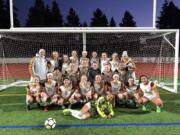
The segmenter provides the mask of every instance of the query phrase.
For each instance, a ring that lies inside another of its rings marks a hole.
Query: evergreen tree
[[[57,0],[53,0],[52,5],[52,26],[55,27],[59,27],[57,26],[62,27],[63,25],[63,16],[62,16],[57,2],[55,1]]]
[[[5,25],[7,25],[6,22],[6,13],[4,0],[0,0],[0,28],[9,28]]]
[[[84,27],[88,27],[88,26],[87,22],[85,22],[81,25]]]
[[[52,25],[52,14],[48,5],[47,4],[45,11],[45,26],[47,27],[51,27]]]
[[[107,27],[108,25],[108,20],[105,14],[103,14],[103,13],[99,8],[97,9],[96,10],[93,14],[93,18],[91,20],[90,26],[95,27]]]
[[[125,11],[124,16],[122,19],[122,22],[118,25],[121,27],[136,27],[136,22],[132,19],[134,18],[130,13],[129,11]]]
[[[46,10],[44,5],[44,1],[42,0],[36,0],[34,6],[29,9],[28,19],[26,21],[26,26],[29,27],[42,27],[46,26],[45,18],[45,14]]]
[[[69,14],[67,16],[67,21],[66,26],[69,27],[79,27],[81,25],[80,22],[79,18],[74,9],[72,8],[69,9]]]
[[[109,26],[112,27],[116,27],[116,24],[114,18],[112,17],[110,21],[110,22]]]
[[[160,13],[160,17],[159,15],[158,19],[156,23],[157,23],[157,27],[161,29],[164,28],[162,29],[169,28],[179,28],[180,18],[179,19],[180,15],[179,16],[180,12],[178,8],[176,7],[172,1],[168,2],[169,1],[165,0],[164,5],[163,3],[162,9]]]

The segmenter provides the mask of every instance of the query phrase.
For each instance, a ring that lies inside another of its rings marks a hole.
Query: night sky
[[[66,20],[66,17],[68,13],[70,7],[74,8],[78,15],[79,15],[80,21],[81,23],[85,21],[89,24],[90,21],[93,16],[93,12],[98,8],[100,8],[107,17],[109,21],[112,16],[113,16],[115,20],[117,26],[121,21],[125,10],[128,10],[134,17],[134,19],[139,27],[150,27],[152,26],[153,8],[153,0],[57,0],[58,3],[64,20]],[[30,7],[33,5],[35,0],[12,0],[14,1],[14,5],[18,8],[18,17],[22,26],[24,26],[26,21],[28,12]],[[164,0],[157,0],[157,16],[159,16],[159,13],[164,2]],[[173,0],[176,6],[180,7],[180,0]],[[44,0],[46,5],[47,3],[50,7],[51,5],[51,0]]]

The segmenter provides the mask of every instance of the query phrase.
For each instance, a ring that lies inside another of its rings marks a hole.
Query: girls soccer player
[[[81,78],[79,85],[80,92],[82,96],[82,98],[85,102],[93,99],[93,93],[91,83],[86,79],[88,79],[86,75],[82,75]]]
[[[106,52],[103,52],[101,55],[100,61],[101,73],[103,72],[107,63],[109,63],[109,59]]]
[[[102,78],[103,82],[111,82],[113,73],[112,74],[111,68],[111,64],[109,63],[107,63],[103,66],[105,66],[104,69],[104,71],[102,73]]]
[[[58,101],[58,104],[62,106],[62,109],[66,109],[65,108],[64,104],[67,103],[69,103],[69,109],[70,107],[70,102],[71,102],[70,98],[73,92],[72,85],[72,84],[69,78],[67,76],[64,80],[64,84],[60,86],[60,97]]]
[[[93,86],[95,94],[94,93],[94,98],[97,99],[99,99],[97,98],[104,95],[104,91],[103,87],[104,85],[102,81],[101,75],[99,74],[98,73],[95,77],[95,81]]]
[[[145,75],[141,75],[139,80],[140,84],[140,89],[142,90],[143,94],[143,96],[139,98],[138,103],[142,104],[143,105],[142,108],[143,111],[146,111],[146,107],[145,104],[149,101],[150,101],[154,104],[156,105],[156,112],[159,112],[157,113],[161,112],[161,107],[163,107],[163,103],[161,99],[160,98],[159,94],[157,90],[156,84],[153,82],[148,80],[147,76]]]
[[[101,117],[106,119],[110,119],[114,116],[114,112],[112,106],[112,104],[108,101],[111,101],[112,97],[113,96],[109,95],[105,97],[99,97],[98,100],[89,102],[84,105],[80,111],[76,110],[68,109],[63,110],[64,115],[69,114],[78,119],[87,119],[96,115],[100,115]]]
[[[128,57],[127,51],[123,51],[121,61],[124,63],[126,71],[126,78],[133,77],[135,81],[136,78],[135,73],[135,71],[136,67],[134,62],[133,62],[131,58]]]
[[[90,62],[90,66],[92,67],[94,62],[97,63],[98,69],[100,66],[99,62],[100,64],[100,59],[99,59],[96,51],[93,51],[91,55]]]
[[[114,72],[118,67],[119,61],[118,54],[117,53],[113,53],[112,56],[112,60],[110,62],[111,66],[111,70]]]
[[[67,54],[63,54],[62,68],[61,71],[63,76],[64,74],[65,76],[65,72],[68,67],[70,62],[69,59],[68,55]]]
[[[111,82],[111,87],[113,96],[114,94],[114,99],[118,98],[117,99],[119,100],[125,102],[123,101],[127,101],[128,97],[127,93],[124,87],[124,83],[119,80],[119,75],[118,74],[114,74],[113,77],[112,81]],[[115,101],[114,104],[115,106]]]
[[[41,89],[39,82],[39,78],[37,77],[35,77],[31,80],[33,81],[29,84],[28,85],[26,88],[27,94],[26,93],[26,98],[27,110],[30,110],[31,109],[30,106],[34,101],[36,101],[39,108],[40,98],[40,87]]]
[[[41,99],[44,104],[45,107],[44,110],[46,113],[48,110],[48,106],[47,108],[48,103],[47,103],[49,99],[52,104],[56,104],[58,100],[58,97],[59,91],[57,82],[53,80],[53,75],[52,73],[48,73],[47,76],[47,80],[44,84],[43,88],[43,92],[41,92]]]

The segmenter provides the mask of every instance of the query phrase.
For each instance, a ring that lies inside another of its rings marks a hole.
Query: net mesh
[[[50,57],[52,51],[58,51],[61,55],[65,53],[66,54],[70,55],[72,50],[77,50],[78,54],[80,55],[83,49],[83,40],[86,40],[86,49],[90,55],[92,51],[97,51],[99,55],[103,52],[107,52],[110,58],[113,52],[117,52],[120,57],[123,51],[127,51],[130,58],[132,58],[136,65],[136,75],[137,77],[143,74],[147,75],[151,80],[156,80],[160,83],[169,87],[173,88],[174,76],[175,50],[175,37],[176,33],[158,32],[135,32],[99,33],[86,33],[86,39],[83,39],[83,33],[59,33],[47,32],[45,33],[31,32],[11,33],[1,33],[0,46],[0,64],[1,62],[0,76],[1,84],[6,85],[12,82],[22,79],[29,79],[28,64],[31,58],[37,53],[40,48],[44,48],[46,51],[46,56]]]

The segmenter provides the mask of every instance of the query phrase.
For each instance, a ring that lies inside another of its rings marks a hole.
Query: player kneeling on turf
[[[44,84],[43,88],[43,92],[41,92],[41,99],[45,107],[44,110],[46,113],[48,110],[48,106],[47,108],[48,102],[49,99],[50,101],[50,103],[55,104],[57,104],[59,91],[58,89],[58,85],[56,81],[53,80],[53,75],[52,73],[48,73],[47,76],[47,80]]]
[[[145,75],[141,75],[139,81],[140,79],[139,83],[140,81],[140,89],[142,90],[143,94],[143,96],[138,99],[138,103],[142,104],[143,105],[142,108],[143,111],[147,111],[146,110],[145,104],[149,101],[150,101],[154,104],[156,105],[156,112],[159,112],[157,113],[161,112],[161,107],[163,107],[163,103],[161,99],[160,98],[159,94],[157,90],[156,85],[154,82],[148,80],[147,76]]]
[[[125,86],[126,90],[128,94],[128,100],[127,104],[130,105],[134,105],[134,107],[136,107],[136,103],[139,97],[138,95],[137,97],[138,88],[139,87],[135,84],[134,79],[133,77],[129,77],[128,80],[127,84]]]
[[[34,101],[37,102],[38,107],[39,107],[40,99],[40,87],[41,89],[39,82],[39,78],[37,77],[35,77],[31,80],[33,81],[29,84],[28,85],[26,88],[27,94],[26,93],[26,98],[27,110],[30,110],[30,106]]]
[[[62,106],[62,109],[65,109],[65,105],[63,104],[68,103],[69,103],[69,109],[71,106],[70,102],[71,103],[70,101],[73,99],[70,100],[70,98],[73,92],[71,80],[70,82],[70,78],[66,77],[64,80],[64,84],[60,86],[60,97],[58,101],[58,104]]]
[[[107,119],[111,119],[114,114],[113,108],[111,103],[108,101],[111,101],[113,97],[110,95],[105,96],[107,97],[99,97],[98,100],[89,102],[84,105],[80,111],[76,110],[68,109],[63,110],[63,113],[66,114],[70,113],[72,116],[78,119],[85,119],[95,116],[97,114],[98,114],[103,118]]]

